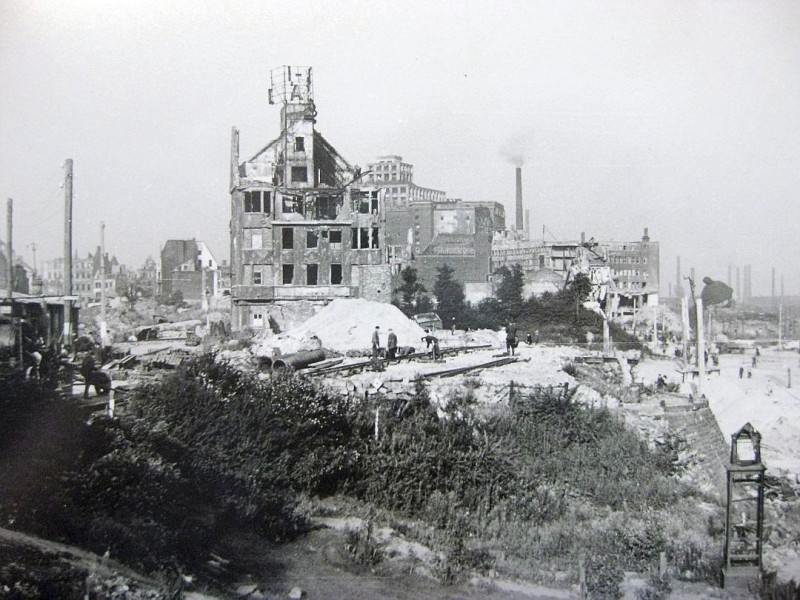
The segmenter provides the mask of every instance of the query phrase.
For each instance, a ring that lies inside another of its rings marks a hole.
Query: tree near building
[[[399,308],[407,315],[413,315],[421,294],[425,293],[427,290],[418,280],[417,270],[410,266],[406,266],[400,273],[402,284],[395,289],[395,293],[400,294],[400,299]]]
[[[516,264],[511,268],[505,265],[495,271],[495,274],[499,275],[501,279],[496,289],[496,296],[503,307],[507,318],[515,319],[519,319],[523,306],[523,296],[524,278],[522,269],[520,265]]]
[[[437,301],[437,311],[443,323],[450,324],[454,319],[459,326],[463,320],[464,314],[466,308],[465,295],[463,284],[457,281],[454,277],[455,272],[453,268],[446,264],[437,268],[437,275],[434,287],[434,291]]]

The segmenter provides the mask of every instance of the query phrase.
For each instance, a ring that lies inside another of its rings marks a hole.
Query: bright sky
[[[514,156],[524,156],[523,187],[535,234],[541,235],[543,224],[556,238],[639,239],[645,226],[661,245],[661,290],[675,281],[675,258],[680,255],[684,269],[726,280],[729,265],[752,265],[754,295],[769,295],[772,269],[785,278],[785,294],[800,294],[797,237],[800,207],[800,1],[707,2],[471,0],[415,1],[272,2],[0,0],[0,197],[14,199],[14,248],[30,262],[51,259],[63,253],[63,160],[74,158],[74,241],[81,257],[100,244],[100,222],[105,221],[106,250],[136,268],[169,238],[205,239],[219,259],[228,259],[230,130],[240,127],[243,159],[278,135],[279,109],[267,103],[268,70],[285,64],[313,66],[318,130],[352,163],[362,165],[383,154],[399,154],[415,166],[415,182],[467,200],[496,200],[505,203],[513,225]]]

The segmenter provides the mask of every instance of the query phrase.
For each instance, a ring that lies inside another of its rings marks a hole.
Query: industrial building
[[[403,267],[412,266],[417,269],[419,281],[429,290],[433,290],[438,267],[447,264],[455,270],[459,281],[465,285],[467,299],[478,300],[491,294],[490,275],[490,256],[492,235],[505,229],[505,210],[501,203],[489,201],[477,202],[446,198],[446,192],[421,186],[414,182],[414,167],[397,155],[386,155],[367,165],[368,169],[365,176],[369,183],[383,191],[386,205],[386,247],[393,274],[396,278]]]
[[[270,77],[269,102],[280,106],[280,135],[242,163],[239,157],[239,130],[233,128],[231,152],[231,275],[232,329],[265,329],[287,303],[304,301],[322,305],[335,298],[362,298],[385,302],[391,301],[391,273],[386,246],[384,191],[363,181],[359,170],[350,165],[317,130],[311,67],[284,66],[273,70]]]

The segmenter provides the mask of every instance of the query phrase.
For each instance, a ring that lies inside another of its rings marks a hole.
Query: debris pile
[[[393,305],[361,299],[335,299],[303,323],[283,333],[277,334],[266,331],[254,349],[255,354],[261,356],[272,356],[276,349],[282,354],[291,353],[303,350],[320,348],[337,353],[345,353],[351,351],[368,350],[371,346],[371,337],[376,326],[380,327],[380,345],[386,347],[388,332],[391,328],[397,337],[399,346],[422,346],[421,338],[426,334],[423,329]]]

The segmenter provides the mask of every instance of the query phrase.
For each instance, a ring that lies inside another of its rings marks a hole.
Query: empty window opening
[[[362,214],[370,214],[370,201],[368,193],[359,193],[357,203],[358,201],[358,212]]]
[[[316,231],[308,229],[306,237],[306,247],[309,249],[318,248],[318,243],[319,237]]]
[[[260,270],[254,270],[253,273],[253,285],[262,285],[262,271]]]
[[[369,228],[359,228],[359,248],[364,249],[369,248]]]
[[[283,213],[300,213],[302,203],[300,197],[291,195],[284,195],[283,198]]]
[[[341,196],[321,196],[317,198],[316,209],[316,218],[332,220],[336,219],[339,208],[342,205],[343,201]]]
[[[375,227],[373,227],[371,231],[371,248],[378,248],[379,246],[379,228]]]
[[[295,137],[294,144],[294,148],[296,152],[303,152],[305,151],[304,142],[304,137]]]
[[[259,191],[246,191],[244,195],[244,211],[247,213],[257,213],[261,212],[261,195]]]
[[[340,264],[332,263],[330,266],[330,281],[332,285],[338,285],[342,284],[342,265]]]
[[[342,242],[342,230],[338,229],[333,229],[335,230],[330,230],[329,235],[329,242],[332,247],[340,247]]]
[[[289,285],[293,284],[294,276],[294,264],[286,264],[282,266],[282,283],[285,285]]]
[[[307,264],[306,267],[306,282],[309,286],[318,284],[318,264]]]
[[[308,182],[308,171],[306,166],[293,166],[291,170],[291,176],[292,182]]]
[[[289,250],[293,249],[294,245],[294,241],[293,228],[289,227],[282,228],[282,249]]]
[[[244,212],[249,213],[270,213],[271,201],[271,191],[267,190],[251,190],[244,193]]]

